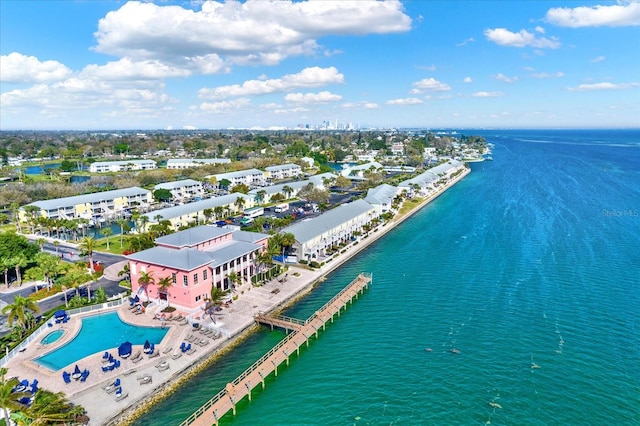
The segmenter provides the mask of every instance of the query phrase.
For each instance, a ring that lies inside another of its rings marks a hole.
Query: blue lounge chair
[[[181,352],[185,352],[186,343],[184,342],[182,342],[180,346],[180,348]]]
[[[108,354],[110,353],[105,351],[102,358],[104,360],[110,359],[108,358],[112,355]]]
[[[115,360],[114,365],[115,368],[119,368],[121,364],[121,361],[119,360]]]
[[[65,371],[62,374],[63,379],[66,384],[67,382],[67,384],[71,382],[71,374]]]
[[[34,379],[31,385],[31,390],[29,391],[33,394],[35,394],[37,392],[38,388],[38,380],[36,379]]]
[[[113,385],[116,387],[120,387],[121,383],[120,379],[118,378],[114,381]]]
[[[90,373],[89,370],[86,369],[82,372],[80,380],[81,382],[85,382]]]
[[[67,317],[66,315],[62,320],[63,323],[67,323],[69,319],[68,315]]]

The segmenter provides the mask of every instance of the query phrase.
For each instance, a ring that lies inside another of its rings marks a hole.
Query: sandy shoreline
[[[469,174],[471,169],[465,168],[463,172],[430,196],[422,200],[409,211],[396,217],[384,226],[380,226],[376,232],[371,232],[367,238],[360,238],[357,244],[350,244],[344,252],[322,267],[315,270],[294,266],[289,268],[286,283],[274,279],[260,287],[240,286],[237,291],[238,299],[220,313],[216,322],[202,321],[204,326],[221,332],[224,336],[216,340],[201,335],[189,325],[169,324],[169,331],[159,346],[160,355],[152,359],[146,357],[140,362],[135,364],[130,360],[123,360],[121,368],[112,372],[100,372],[101,354],[96,354],[80,360],[78,364],[91,370],[91,374],[85,383],[64,384],[58,372],[51,372],[31,360],[45,353],[42,345],[32,344],[22,356],[12,360],[7,366],[11,374],[24,378],[38,377],[42,387],[56,392],[63,391],[71,401],[85,407],[91,420],[90,425],[122,425],[130,424],[152,406],[168,396],[189,380],[229,351],[258,328],[254,321],[254,316],[260,313],[273,313],[292,305],[313,289],[315,284],[325,279],[332,272],[407,219]],[[123,321],[148,326],[159,326],[158,321],[144,315],[135,316],[127,310],[128,302],[117,310]],[[173,358],[182,342],[193,335],[207,343],[203,346],[196,346],[196,352],[191,355],[183,354],[178,358]],[[128,398],[118,402],[101,388],[113,382],[116,378],[121,379],[123,392],[128,392]],[[76,317],[66,327],[71,331],[79,328],[80,317]],[[151,376],[153,381],[149,384],[143,384],[138,379],[145,375]],[[160,371],[156,366],[163,361],[171,366],[168,370]]]

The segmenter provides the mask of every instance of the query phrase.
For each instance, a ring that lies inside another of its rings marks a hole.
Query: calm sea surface
[[[319,288],[287,314],[304,319],[362,271],[373,272],[373,285],[347,312],[275,377],[270,378],[265,391],[255,390],[253,401],[239,403],[238,416],[225,416],[222,425],[449,425],[453,424],[534,425],[640,425],[640,131],[593,131],[477,131],[495,144],[494,161],[472,164],[473,173],[334,274]],[[282,338],[282,333],[262,330],[139,420],[136,425],[178,424]]]

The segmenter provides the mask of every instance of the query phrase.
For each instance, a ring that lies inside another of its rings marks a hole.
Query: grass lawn
[[[128,234],[123,237],[123,248],[120,247],[120,235],[111,235],[109,238],[109,250],[107,250],[107,241],[105,237],[95,240],[94,251],[116,254],[121,256],[126,249],[127,245]]]

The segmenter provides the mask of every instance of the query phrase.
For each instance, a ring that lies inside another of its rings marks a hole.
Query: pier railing
[[[251,401],[251,392],[257,381],[262,383],[263,389],[265,385],[264,380],[272,372],[277,373],[278,366],[285,361],[289,364],[289,356],[294,352],[299,353],[300,348],[304,343],[309,344],[309,339],[314,333],[317,339],[319,327],[323,327],[330,318],[333,322],[334,315],[340,313],[341,309],[359,295],[368,285],[372,279],[371,274],[362,273],[305,321],[281,315],[273,317],[274,321],[262,314],[256,316],[256,321],[272,325],[280,326],[293,323],[297,327],[290,327],[291,332],[225,387],[182,422],[180,426],[186,426],[195,424],[208,426],[212,423],[209,419],[213,416],[213,424],[218,424],[218,419],[223,416],[231,409],[235,415],[237,402],[247,395]],[[225,401],[222,397],[229,397],[231,401]],[[300,340],[298,336],[304,337]]]

